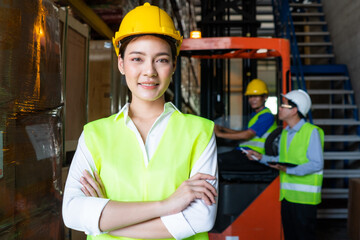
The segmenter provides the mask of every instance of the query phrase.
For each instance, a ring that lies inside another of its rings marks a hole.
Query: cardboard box
[[[0,150],[1,151],[0,160],[1,169],[0,184],[0,239],[11,239],[9,238],[2,238],[1,236],[6,234],[6,232],[12,232],[11,228],[14,223],[15,215],[15,207],[16,203],[15,198],[15,176],[16,168],[15,170],[16,163],[12,160],[13,152],[9,143],[8,144],[6,127],[13,126],[12,121],[6,121],[6,111],[2,108],[0,108],[0,120],[1,140],[2,146]]]
[[[359,206],[360,200],[360,179],[350,179],[349,188],[348,212],[348,232],[351,240],[360,240],[360,204]]]
[[[0,239],[63,239],[64,234],[61,213],[61,203],[62,199],[61,190],[61,185],[62,143],[60,117],[53,115],[53,111],[39,113],[20,115],[15,119],[7,120],[6,128],[3,137],[3,175],[0,179]],[[28,126],[46,126],[45,131],[49,134],[43,134],[38,131],[33,132],[28,130]],[[34,138],[30,136],[33,134],[39,134],[40,138]]]
[[[63,227],[61,223],[60,218],[59,212],[55,211],[51,211],[51,208],[58,208],[57,203],[52,206],[48,206],[47,210],[32,213],[27,217],[16,223],[16,239],[38,239],[57,240],[64,239],[63,231]]]
[[[10,239],[14,239],[14,236],[16,236],[16,228],[12,226],[10,226],[5,230],[7,231],[2,230],[1,232],[0,230],[0,239],[8,240]]]
[[[3,167],[3,170],[4,174],[2,178],[0,178],[0,232],[9,225],[13,224],[14,220],[15,208],[15,165],[13,164],[9,164],[5,163]],[[1,236],[0,239],[2,239]]]

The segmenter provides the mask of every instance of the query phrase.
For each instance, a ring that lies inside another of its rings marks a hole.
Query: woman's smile
[[[159,83],[151,82],[142,82],[137,84],[146,89],[154,89],[158,87],[159,85]]]

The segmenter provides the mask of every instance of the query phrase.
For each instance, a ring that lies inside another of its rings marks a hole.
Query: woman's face
[[[175,69],[176,64],[173,60],[169,44],[164,39],[149,35],[145,35],[132,40],[126,47],[123,58],[119,56],[118,66],[121,73],[125,75],[127,84],[132,94],[133,101],[135,100],[154,101],[162,98],[170,83],[172,75]]]

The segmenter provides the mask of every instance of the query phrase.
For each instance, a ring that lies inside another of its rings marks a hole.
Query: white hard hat
[[[299,112],[305,117],[309,111],[311,107],[312,104],[310,96],[304,91],[300,89],[299,90],[295,90],[291,91],[284,95],[282,96],[284,97],[289,100],[290,100],[296,104]]]

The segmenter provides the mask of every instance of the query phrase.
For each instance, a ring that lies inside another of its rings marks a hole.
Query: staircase
[[[275,31],[274,22],[273,9],[272,5],[271,0],[257,0],[256,5],[256,20],[260,22],[260,26],[257,31],[258,37],[275,37]]]
[[[310,117],[310,121],[322,128],[325,133],[324,164],[324,180],[322,192],[322,201],[318,211],[318,218],[347,218],[348,187],[349,179],[360,177],[360,122],[358,116],[358,110],[354,100],[354,94],[346,65],[335,64],[335,56],[323,9],[320,1],[308,3],[290,2],[286,0],[274,0],[275,18],[278,33],[282,33],[280,37],[285,37],[291,40],[293,89],[301,88],[307,90],[313,101]]]

